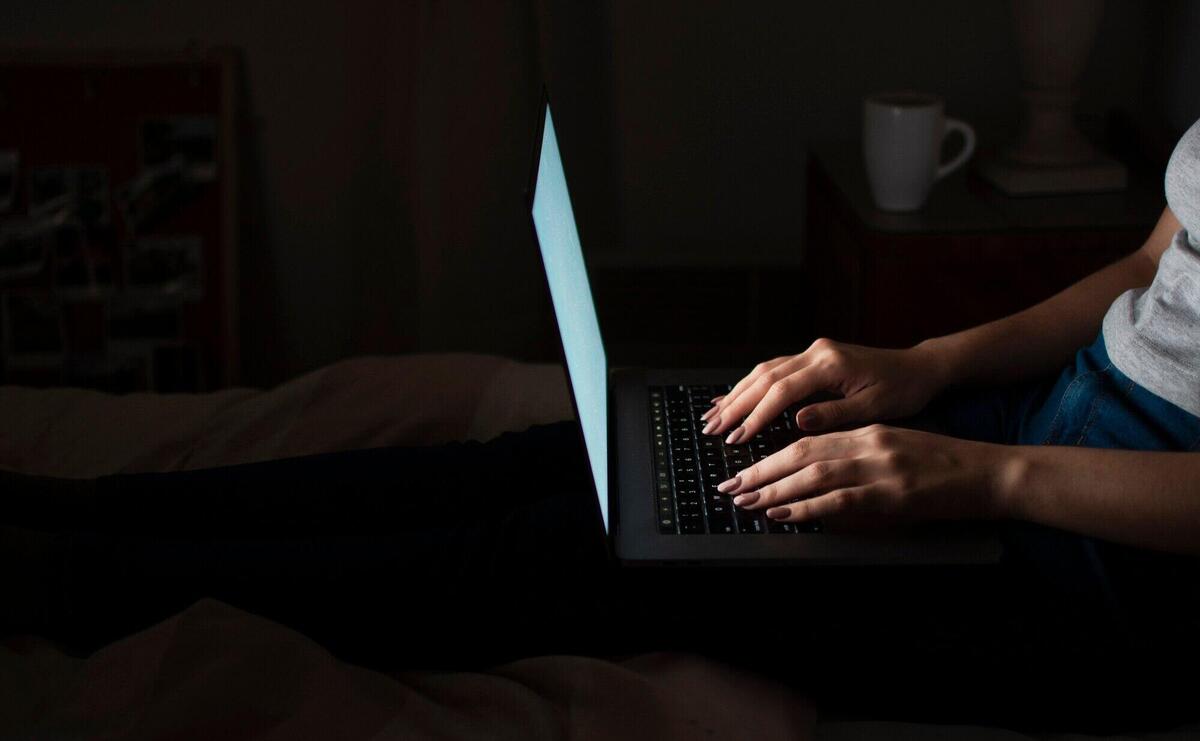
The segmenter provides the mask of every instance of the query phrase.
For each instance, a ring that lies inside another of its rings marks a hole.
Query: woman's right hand
[[[703,416],[705,434],[715,435],[728,433],[727,442],[734,444],[749,440],[789,406],[820,392],[830,392],[843,398],[808,404],[797,412],[796,423],[802,431],[813,432],[908,416],[920,411],[946,385],[936,357],[924,346],[902,349],[881,349],[817,339],[805,352],[760,363],[727,394],[715,400],[714,407]]]

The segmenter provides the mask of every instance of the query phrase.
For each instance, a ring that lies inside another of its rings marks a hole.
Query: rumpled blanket
[[[704,739],[812,739],[816,713],[806,700],[783,687],[709,661],[685,655],[648,654],[619,663],[564,655],[531,658],[492,668],[486,673],[412,673],[390,676],[344,663],[299,633],[218,602],[206,600],[153,627],[111,645],[83,660],[71,658],[45,643],[31,639],[12,641],[0,648],[0,738],[207,739],[481,739],[615,739],[657,741]]]

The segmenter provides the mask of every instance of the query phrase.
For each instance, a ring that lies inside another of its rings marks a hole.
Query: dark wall
[[[803,171],[808,141],[857,136],[860,97],[871,90],[904,87],[935,91],[947,98],[949,112],[978,124],[985,144],[1000,142],[1015,118],[1017,77],[1004,0],[750,4],[722,1],[577,3],[560,0],[473,3],[282,0],[99,3],[67,0],[13,5],[0,28],[0,45],[24,47],[115,48],[181,47],[189,43],[235,45],[243,50],[251,133],[254,238],[243,256],[246,378],[264,384],[354,354],[463,348],[539,358],[545,349],[545,308],[522,200],[539,81],[550,81],[586,250],[736,249],[748,244],[803,249]],[[1199,14],[1193,2],[1148,3],[1112,0],[1083,86],[1080,111],[1087,122],[1114,108],[1136,110],[1180,128],[1198,113],[1193,75]]]
[[[1168,4],[1164,11],[1161,79],[1162,99],[1164,103],[1168,126],[1174,131],[1184,130],[1200,117],[1200,46],[1196,41],[1200,36],[1200,3],[1193,0],[1177,0]]]
[[[620,128],[616,144],[621,170],[622,244],[642,251],[673,242],[685,245],[762,243],[802,245],[805,143],[817,138],[856,138],[861,119],[860,98],[871,92],[896,88],[932,91],[946,98],[948,113],[976,124],[984,146],[1001,141],[1017,115],[1018,76],[1006,1],[992,0],[903,3],[850,0],[846,2],[754,4],[715,2],[616,4],[613,8],[613,55],[615,102]],[[1078,111],[1084,116],[1100,114],[1112,107],[1140,108],[1150,105],[1149,79],[1155,37],[1161,34],[1157,8],[1150,3],[1110,2],[1085,79]]]

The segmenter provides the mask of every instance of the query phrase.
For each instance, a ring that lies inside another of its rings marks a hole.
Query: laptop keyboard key
[[[749,512],[744,510],[739,510],[737,514],[737,521],[739,532],[750,534],[762,534],[766,532],[761,517],[756,513]]]
[[[719,517],[715,517],[710,516],[709,521],[709,532],[713,534],[736,534],[736,529],[732,516]]]
[[[711,408],[711,397],[727,394],[733,385],[720,384],[711,386],[681,386],[655,387],[650,389],[650,406],[655,498],[655,509],[661,533],[725,533],[782,534],[819,531],[819,523],[777,523],[764,519],[761,513],[735,509],[728,497],[715,491],[718,484],[793,441],[798,435],[790,419],[795,409],[784,412],[751,440],[736,446],[725,445],[720,437],[699,434],[705,423],[699,418]]]
[[[732,505],[728,500],[722,501],[712,501],[716,498],[710,498],[707,508],[710,518],[714,516],[725,517],[732,517]]]

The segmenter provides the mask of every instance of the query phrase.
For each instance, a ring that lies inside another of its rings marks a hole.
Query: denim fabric
[[[1015,442],[1019,444],[1071,445],[1086,447],[1155,451],[1195,451],[1200,445],[1200,418],[1161,398],[1133,382],[1108,359],[1102,335],[1093,344],[1077,353],[1075,363],[1060,374],[1045,403],[1022,418]]]
[[[1200,448],[1200,419],[1134,383],[1109,361],[1102,334],[1089,346],[1078,351],[1073,362],[1054,379],[1001,391],[944,399],[929,411],[927,426],[946,434],[983,441],[1028,445],[1056,445],[1153,451],[1195,451]],[[1147,624],[1162,625],[1163,616],[1175,623],[1188,610],[1194,611],[1200,576],[1197,560],[1122,546],[1030,523],[1003,523],[1006,564],[1023,579],[1034,578],[1062,603],[1073,605],[1090,620],[1107,620],[1124,635],[1137,635]]]

